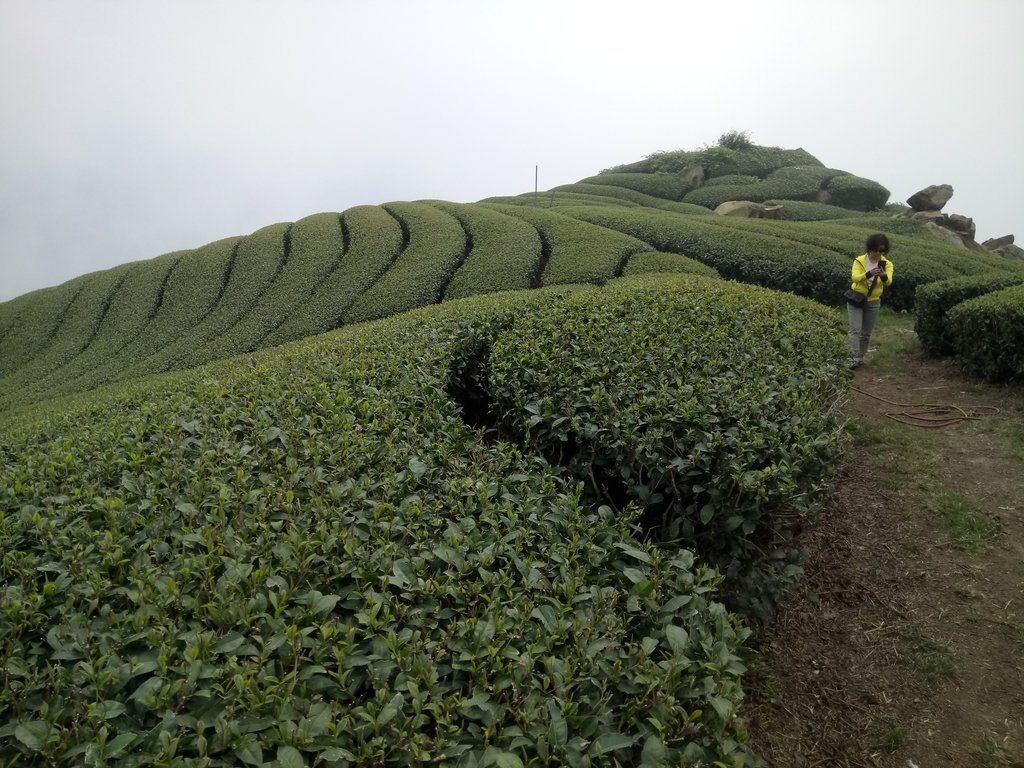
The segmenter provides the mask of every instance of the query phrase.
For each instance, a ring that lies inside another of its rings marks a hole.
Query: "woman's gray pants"
[[[874,300],[857,307],[847,303],[849,326],[849,364],[854,365],[862,365],[868,348],[869,339],[877,318],[880,307],[880,300]]]

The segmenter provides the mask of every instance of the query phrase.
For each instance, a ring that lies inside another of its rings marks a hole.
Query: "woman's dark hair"
[[[886,235],[880,233],[876,233],[869,236],[866,241],[866,252],[878,252],[884,254],[888,253],[890,246],[889,240]]]

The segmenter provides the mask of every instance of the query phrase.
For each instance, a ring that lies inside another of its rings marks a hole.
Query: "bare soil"
[[[996,766],[1024,768],[1024,447],[1024,388],[990,387],[963,379],[951,364],[925,359],[915,345],[904,341],[905,354],[856,370],[848,410],[851,438],[840,478],[837,507],[802,535],[808,554],[804,577],[787,599],[775,622],[757,635],[746,710],[752,745],[771,765],[780,768],[816,766],[952,768]],[[910,405],[957,406],[962,409],[926,415],[925,419],[952,417],[946,425],[913,426],[902,424]]]

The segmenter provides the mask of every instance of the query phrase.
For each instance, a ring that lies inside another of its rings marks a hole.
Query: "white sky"
[[[748,131],[754,143],[806,149],[826,165],[877,180],[900,202],[928,184],[951,183],[955,194],[944,210],[975,218],[978,240],[1014,233],[1024,245],[1024,220],[1016,192],[1024,175],[1024,3],[1019,0],[618,0],[9,0],[0,0],[0,301],[99,269],[250,232],[271,223],[367,204],[433,198],[463,202],[533,191],[536,165],[542,191],[663,150],[697,149],[730,130]]]

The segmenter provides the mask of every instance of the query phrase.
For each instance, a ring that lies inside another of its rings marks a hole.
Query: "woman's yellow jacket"
[[[893,277],[893,265],[891,259],[885,258],[885,270],[887,278],[886,283],[880,279],[876,279],[868,295],[867,254],[862,254],[853,261],[851,276],[851,288],[859,293],[867,295],[869,302],[880,299],[886,286],[891,284]]]

